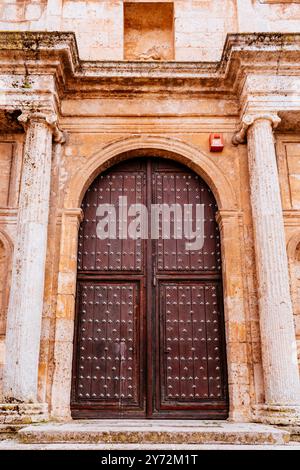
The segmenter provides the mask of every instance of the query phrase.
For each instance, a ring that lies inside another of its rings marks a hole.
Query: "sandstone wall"
[[[278,164],[280,176],[282,203],[285,213],[286,235],[289,261],[290,265],[290,281],[293,304],[299,364],[300,366],[300,229],[300,168],[300,135],[288,134],[277,137],[277,150]]]

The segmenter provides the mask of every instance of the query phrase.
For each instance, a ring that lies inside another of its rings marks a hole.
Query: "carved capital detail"
[[[242,118],[240,126],[238,131],[233,135],[232,142],[235,146],[246,142],[246,137],[249,127],[253,125],[256,121],[261,120],[265,120],[270,121],[273,128],[276,128],[281,121],[280,117],[275,113],[252,113],[254,114],[246,113]]]
[[[37,111],[23,111],[21,115],[18,118],[18,120],[26,131],[31,122],[39,122],[43,123],[48,126],[51,130],[53,137],[54,142],[62,144],[66,142],[66,136],[65,132],[61,131],[58,126],[57,121],[57,116],[54,112],[45,110]]]

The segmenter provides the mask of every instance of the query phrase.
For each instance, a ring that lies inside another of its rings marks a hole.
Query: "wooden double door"
[[[84,215],[79,231],[77,288],[71,409],[73,418],[98,418],[129,417],[212,419],[225,419],[228,414],[228,402],[225,342],[222,299],[220,236],[215,217],[217,206],[211,190],[201,178],[186,167],[167,159],[142,157],[118,164],[96,178],[87,191],[82,204]],[[143,204],[151,214],[152,204],[180,204],[204,204],[204,246],[199,250],[187,249],[187,239],[174,237],[174,225],[185,222],[174,220],[174,214],[170,211],[170,238],[163,238],[161,218],[158,237],[153,239],[149,214],[148,237],[133,239],[120,232],[120,225],[111,227],[110,238],[99,238],[97,231],[99,220],[97,209],[101,204],[108,204],[120,211],[120,195],[123,203],[120,223],[129,224],[134,220],[124,206],[125,196],[128,210],[133,204]]]

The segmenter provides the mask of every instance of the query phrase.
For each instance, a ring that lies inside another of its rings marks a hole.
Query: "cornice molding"
[[[220,62],[130,61],[88,61],[80,60],[76,40],[74,33],[60,32],[0,32],[0,66],[3,73],[25,74],[54,74],[61,94],[71,94],[80,90],[84,93],[111,93],[115,92],[128,93],[133,89],[137,92],[157,93],[172,85],[174,93],[208,93],[217,96],[229,94],[233,95],[241,84],[246,69],[249,74],[249,69],[264,72],[272,70],[276,72],[292,70],[294,75],[300,75],[300,34],[267,33],[247,34],[228,34],[225,43]]]

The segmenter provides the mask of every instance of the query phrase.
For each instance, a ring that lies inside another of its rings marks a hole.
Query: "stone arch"
[[[241,394],[241,384],[249,384],[249,360],[241,350],[244,345],[237,343],[235,332],[237,328],[241,331],[246,330],[246,320],[243,296],[242,265],[242,255],[241,251],[242,237],[240,230],[241,220],[236,194],[232,185],[226,176],[210,157],[197,148],[178,139],[154,136],[130,136],[110,143],[98,150],[72,175],[65,195],[62,215],[57,307],[56,316],[56,335],[54,349],[54,360],[55,366],[52,383],[51,412],[52,417],[58,419],[70,419],[70,398],[72,371],[73,343],[75,305],[78,228],[81,218],[81,202],[87,189],[97,175],[111,166],[125,159],[144,155],[174,159],[190,168],[206,182],[213,192],[218,205],[218,222],[220,227],[223,275],[224,309],[228,366],[229,399],[230,401],[229,418],[238,421],[249,421],[251,414],[249,388],[243,385]]]
[[[287,245],[287,253],[289,261],[290,277],[291,294],[293,306],[294,319],[296,338],[298,358],[299,368],[300,366],[300,232],[295,232],[290,238]]]
[[[71,178],[65,199],[64,207],[69,208],[74,208],[79,207],[82,199],[88,187],[97,175],[102,171],[122,160],[136,156],[149,155],[173,159],[182,163],[193,170],[203,178],[209,186],[213,192],[220,210],[226,209],[233,210],[237,208],[236,194],[229,180],[211,158],[198,148],[179,139],[153,136],[132,136],[128,138],[118,140],[110,143],[98,150],[90,157],[85,165],[79,169]]]

